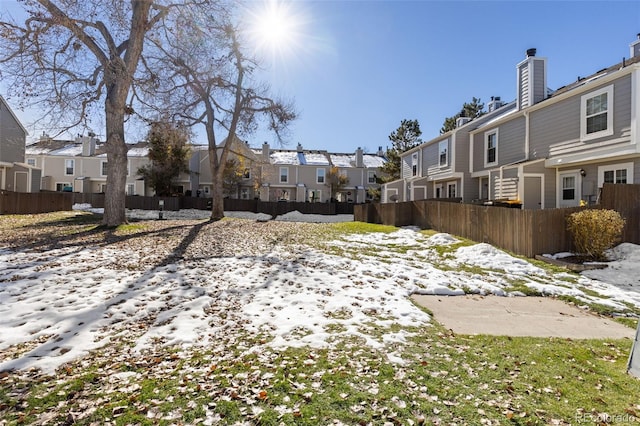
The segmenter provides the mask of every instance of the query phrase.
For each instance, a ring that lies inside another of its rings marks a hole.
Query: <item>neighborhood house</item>
[[[516,99],[505,103],[498,97],[492,97],[486,114],[475,119],[459,118],[455,129],[402,154],[401,159],[401,179],[385,184],[382,189],[382,202],[408,201],[435,198],[459,199],[463,203],[509,204],[528,209],[540,209],[566,207],[597,203],[603,183],[640,183],[640,147],[638,141],[640,130],[640,35],[630,46],[630,58],[553,91],[547,88],[547,59],[536,55],[536,49],[527,50],[525,59],[516,65]]]

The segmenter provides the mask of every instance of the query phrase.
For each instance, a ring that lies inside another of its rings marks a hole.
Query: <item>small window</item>
[[[64,183],[56,183],[56,191],[61,192],[72,192],[72,187],[71,183],[66,182]]]
[[[604,88],[581,97],[581,139],[586,140],[613,135],[613,112],[612,108],[613,102],[613,84]]]
[[[447,166],[448,164],[448,140],[444,140],[446,141],[441,141],[439,144],[439,165],[442,166]]]
[[[251,172],[249,168],[245,168],[243,174],[243,179],[247,180],[251,178]]]
[[[311,202],[320,202],[321,200],[321,191],[319,190],[309,190],[308,193],[308,201]]]
[[[101,164],[101,176],[107,176],[108,174],[108,162],[106,161],[102,161]]]
[[[247,188],[241,188],[241,199],[249,199],[249,189]]]
[[[371,171],[369,171],[367,177],[368,175],[368,183],[371,184],[375,184],[376,182],[376,176],[375,172]]]
[[[498,136],[497,129],[494,131],[485,133],[485,166],[494,165],[497,161]]]
[[[74,175],[75,163],[76,162],[72,159],[68,159],[66,160],[65,161],[65,175],[69,176],[70,175]]]
[[[289,171],[288,167],[281,167],[280,170],[280,183],[288,183],[288,177]]]
[[[321,184],[325,183],[325,178],[326,170],[323,168],[317,168],[316,171],[317,184]]]
[[[28,165],[30,166],[34,166],[35,168],[36,164],[36,160],[32,158],[30,158],[26,160]]]
[[[576,178],[573,176],[566,176],[562,178],[562,200],[575,200],[576,184]]]
[[[598,167],[598,187],[602,187],[603,183],[622,184],[633,183],[633,163],[622,163],[618,164]]]
[[[129,195],[135,195],[135,185],[131,183],[129,183],[128,185],[127,183],[127,187],[126,194]]]
[[[412,154],[412,176],[414,177],[418,175],[418,163],[419,157],[417,152]]]
[[[455,198],[456,196],[456,183],[449,183],[447,186],[447,193],[448,198]]]

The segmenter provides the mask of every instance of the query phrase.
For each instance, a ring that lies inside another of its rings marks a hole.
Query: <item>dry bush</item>
[[[575,247],[578,253],[588,256],[596,260],[606,260],[604,252],[615,245],[621,239],[622,231],[626,222],[617,211],[605,209],[587,209],[572,214],[567,218],[568,230],[573,234]]]

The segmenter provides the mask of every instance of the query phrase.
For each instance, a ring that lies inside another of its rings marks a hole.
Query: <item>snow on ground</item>
[[[455,238],[447,234],[438,234],[428,237],[413,228],[402,228],[395,232],[356,234],[331,242],[332,256],[308,247],[278,247],[266,255],[254,256],[244,255],[186,260],[141,271],[113,265],[115,253],[107,247],[58,248],[41,253],[0,249],[0,351],[25,344],[18,359],[0,359],[0,370],[36,367],[50,373],[63,364],[121,337],[135,339],[134,351],[144,352],[157,343],[189,346],[214,345],[218,336],[241,332],[274,337],[267,344],[277,349],[293,346],[327,347],[336,339],[354,337],[373,348],[386,348],[390,361],[402,363],[401,357],[390,348],[402,343],[410,334],[404,329],[392,332],[390,325],[427,326],[430,317],[410,302],[410,293],[456,295],[467,292],[508,296],[523,295],[513,289],[514,283],[523,284],[549,295],[571,295],[581,300],[608,304],[622,310],[627,302],[640,307],[640,247],[626,243],[610,252],[612,266],[603,270],[586,272],[580,277],[566,273],[553,274],[485,244],[457,247]],[[309,218],[296,212],[285,216],[286,220],[318,220],[315,216]],[[141,254],[132,249],[130,253],[118,252],[118,258],[137,259]],[[171,217],[194,218],[192,212],[166,212]],[[242,217],[258,220],[262,217],[250,214]],[[608,297],[604,300],[594,296],[593,291]],[[443,256],[437,249],[449,249]]]
[[[226,217],[264,221],[273,219],[278,221],[299,222],[326,223],[337,222],[347,222],[355,220],[353,214],[328,215],[308,214],[303,214],[297,211],[293,211],[273,218],[269,214],[247,212],[229,211],[225,211]],[[194,220],[210,218],[211,214],[210,210],[187,209],[183,209],[178,211],[162,211],[162,215],[163,219],[171,220],[182,219],[192,219]],[[127,217],[131,219],[150,220],[159,219],[159,210],[142,210],[132,209],[127,211]],[[77,210],[89,211],[94,213],[103,214],[104,208],[94,208],[88,204],[75,204],[72,209]]]

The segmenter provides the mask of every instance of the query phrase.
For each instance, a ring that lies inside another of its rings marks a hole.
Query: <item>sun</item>
[[[301,33],[301,29],[303,22],[300,15],[295,9],[293,3],[280,0],[265,0],[264,2],[254,3],[257,7],[248,11],[247,31],[255,46],[257,51],[269,52],[273,55],[284,56],[288,52],[295,50],[300,40]]]

